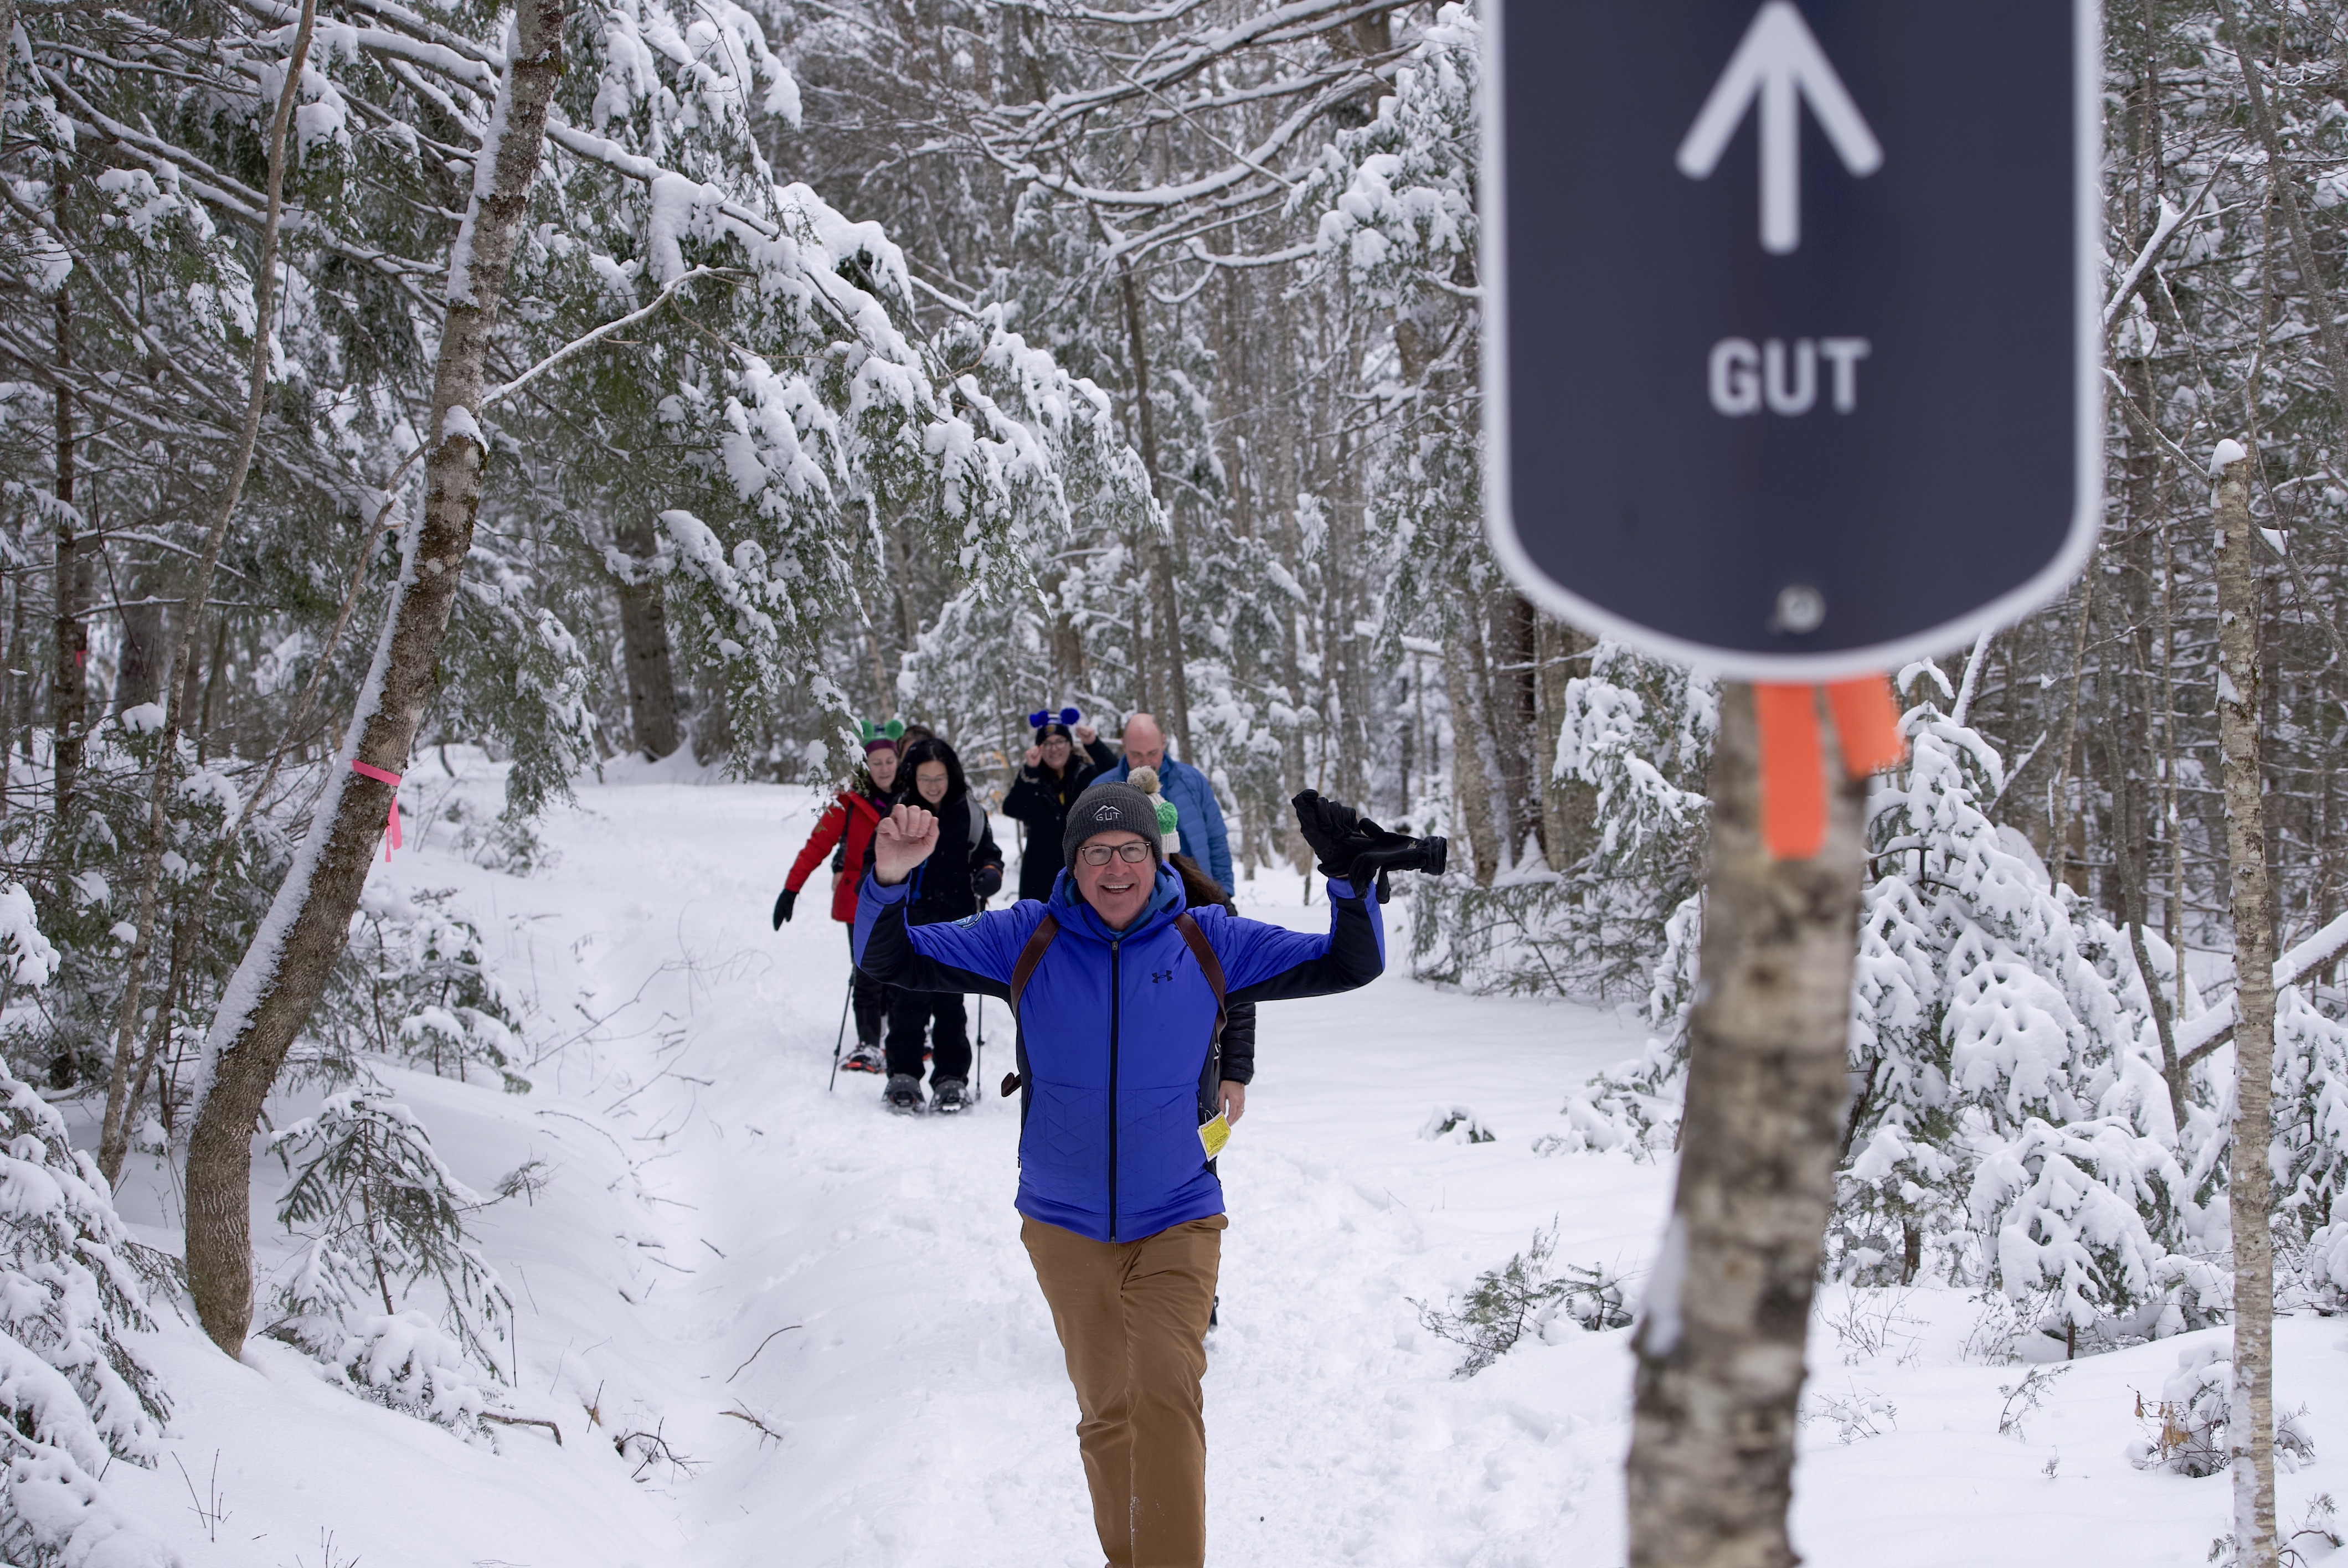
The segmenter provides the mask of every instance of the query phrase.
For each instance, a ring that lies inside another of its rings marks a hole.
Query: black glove
[[[1308,789],[1294,796],[1292,803],[1298,814],[1300,831],[1319,859],[1318,868],[1324,876],[1351,880],[1355,859],[1365,852],[1406,846],[1415,842],[1405,836],[1388,832],[1371,820],[1359,816],[1353,809]]]
[[[982,901],[992,897],[1003,886],[1003,869],[998,866],[982,865],[973,872],[973,889]]]
[[[791,920],[798,894],[798,890],[786,887],[778,896],[773,909],[773,925],[775,929],[779,930],[781,925]]]
[[[1357,814],[1350,807],[1307,789],[1293,797],[1292,804],[1297,812],[1300,832],[1318,857],[1318,868],[1324,876],[1347,877],[1356,855],[1371,846],[1371,839]]]

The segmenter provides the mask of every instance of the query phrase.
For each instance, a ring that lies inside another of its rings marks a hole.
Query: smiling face
[[[949,789],[949,774],[944,763],[932,760],[921,763],[915,769],[915,785],[922,799],[933,806],[942,802]]]
[[[867,767],[877,788],[884,792],[893,788],[900,757],[894,746],[880,746],[868,752],[866,758]]]
[[[1138,861],[1124,858],[1133,845],[1147,850],[1148,841],[1133,832],[1117,831],[1098,834],[1080,845],[1071,868],[1081,897],[1111,929],[1122,931],[1140,915],[1148,901],[1158,872],[1155,857],[1144,852]],[[1104,850],[1108,851],[1101,866],[1088,863]]]
[[[1064,772],[1067,765],[1071,753],[1070,740],[1065,735],[1054,734],[1045,739],[1040,747],[1044,763],[1056,773]]]

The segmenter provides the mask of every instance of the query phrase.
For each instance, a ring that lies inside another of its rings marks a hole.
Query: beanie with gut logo
[[[1124,781],[1106,780],[1085,789],[1070,810],[1064,834],[1064,857],[1068,864],[1075,864],[1079,847],[1088,839],[1106,833],[1130,832],[1149,842],[1155,859],[1160,848],[1158,811],[1148,796]]]

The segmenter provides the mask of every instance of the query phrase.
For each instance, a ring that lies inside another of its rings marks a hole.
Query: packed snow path
[[[889,1117],[870,1075],[827,1083],[848,958],[817,880],[795,924],[771,934],[767,911],[819,803],[804,790],[678,783],[646,769],[632,782],[588,787],[543,830],[555,862],[527,879],[489,874],[454,853],[446,821],[376,876],[407,892],[441,890],[489,935],[500,972],[534,997],[541,1048],[529,1095],[387,1070],[460,1176],[484,1194],[532,1159],[544,1185],[486,1210],[479,1231],[520,1306],[519,1378],[510,1409],[561,1429],[501,1428],[495,1455],[327,1388],[293,1350],[257,1337],[239,1368],[175,1325],[159,1353],[180,1401],[164,1470],[113,1478],[204,1564],[476,1563],[480,1568],[1097,1565],[1059,1348],[1016,1232],[1016,1104],[991,1091],[1010,1063],[1008,1013],[989,1004],[981,1107],[956,1119]],[[1567,1090],[1637,1049],[1639,1031],[1606,1009],[1447,994],[1409,980],[1397,931],[1394,970],[1362,993],[1265,1007],[1249,1110],[1221,1163],[1231,1214],[1208,1384],[1210,1560],[1226,1564],[1609,1564],[1623,1558],[1620,1465],[1627,1437],[1628,1335],[1558,1326],[1471,1380],[1452,1378],[1460,1352],[1421,1328],[1414,1299],[1440,1304],[1558,1222],[1558,1259],[1642,1274],[1668,1201],[1669,1170],[1611,1156],[1536,1154]],[[1827,1293],[1797,1514],[1797,1542],[1817,1563],[2200,1563],[2225,1514],[2225,1483],[2137,1473],[2121,1460],[2134,1388],[2154,1395],[2185,1340],[2082,1362],[2007,1436],[1997,1432],[2024,1368],[1983,1363],[1981,1303],[1950,1291],[1860,1302]],[[2320,1446],[2348,1403],[2336,1330],[2283,1322],[2284,1405],[2311,1402]],[[151,1160],[125,1182],[126,1214],[176,1248],[176,1204]],[[1244,912],[1309,928],[1326,920],[1292,877],[1242,886]],[[1498,1134],[1485,1144],[1420,1138],[1430,1109],[1469,1107]],[[421,795],[428,817],[466,794],[493,812],[496,780],[485,768]],[[255,1234],[279,1247],[273,1159],[256,1165]],[[2323,1476],[2284,1477],[2284,1515],[2296,1522]],[[277,1124],[316,1102],[287,1094]]]

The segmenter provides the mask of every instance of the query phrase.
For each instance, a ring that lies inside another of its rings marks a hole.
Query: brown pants
[[[1201,1380],[1207,1366],[1203,1342],[1215,1294],[1224,1215],[1181,1224],[1138,1242],[1104,1244],[1033,1219],[1024,1219],[1022,1234],[1058,1332],[1081,1412],[1077,1431],[1100,1542],[1112,1568],[1201,1568],[1204,1560],[1205,1441]]]

